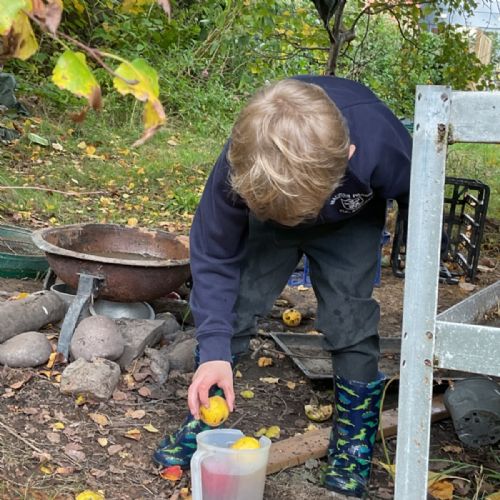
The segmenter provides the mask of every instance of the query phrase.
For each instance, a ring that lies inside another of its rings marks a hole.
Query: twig
[[[77,196],[99,194],[109,194],[105,191],[89,191],[85,192],[67,191],[63,191],[55,189],[47,188],[36,186],[0,186],[0,190],[6,190],[13,189],[11,190],[23,189],[27,189],[43,191],[51,192],[71,196]]]
[[[41,455],[43,455],[45,452],[40,449],[34,445],[29,441],[23,437],[19,435],[16,431],[7,425],[5,424],[0,420],[0,426],[3,428],[13,436],[20,440],[32,449]]]

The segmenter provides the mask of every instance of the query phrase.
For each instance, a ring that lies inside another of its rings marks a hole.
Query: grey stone
[[[124,371],[136,359],[142,355],[146,347],[151,347],[155,345],[159,342],[163,335],[165,324],[165,320],[147,320],[125,319],[114,320],[125,343],[123,354],[116,361]]]
[[[188,337],[172,346],[168,346],[168,356],[170,363],[170,370],[177,370],[184,373],[194,371],[195,367],[194,353],[197,343],[196,339],[192,337]]]
[[[162,384],[167,380],[170,368],[169,354],[167,346],[164,346],[158,350],[159,349],[147,348],[145,349],[145,353],[148,358],[150,358],[150,367],[154,380],[160,384]]]
[[[74,359],[78,359],[82,358],[89,361],[95,357],[105,358],[112,360],[116,360],[123,354],[125,346],[125,341],[114,320],[107,317],[98,315],[85,318],[78,325],[71,340],[70,351]]]
[[[34,331],[29,331],[17,335],[11,338],[2,344],[0,344],[0,364],[12,367],[33,367],[38,366],[47,362],[50,356],[52,350],[51,345],[44,334]]]
[[[108,400],[112,395],[119,381],[121,372],[119,366],[115,362],[102,358],[95,358],[91,362],[81,358],[68,365],[62,373],[60,385],[60,391],[64,394],[82,394],[98,400]]]
[[[158,320],[165,321],[165,324],[163,328],[163,340],[167,342],[175,338],[178,333],[181,329],[181,327],[177,320],[173,314],[169,312],[164,312],[156,315],[155,319]]]

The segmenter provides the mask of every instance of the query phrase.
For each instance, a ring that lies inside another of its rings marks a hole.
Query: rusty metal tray
[[[269,334],[277,344],[286,354],[290,356],[299,369],[310,379],[331,379],[333,374],[333,368],[330,354],[325,347],[325,339],[323,334],[316,334],[282,333],[272,332]],[[398,376],[399,372],[401,337],[380,337],[381,355],[379,365],[380,370],[388,377]]]

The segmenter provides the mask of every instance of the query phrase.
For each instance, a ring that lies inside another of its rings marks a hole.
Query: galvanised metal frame
[[[479,312],[484,312],[486,304],[493,305],[500,300],[500,282],[493,285],[437,316],[438,285],[447,144],[455,142],[500,143],[500,92],[458,92],[444,86],[418,86],[416,92],[406,269],[400,375],[395,500],[426,500],[427,492],[431,413],[434,369],[441,368],[500,376],[500,328],[467,324],[477,318]]]

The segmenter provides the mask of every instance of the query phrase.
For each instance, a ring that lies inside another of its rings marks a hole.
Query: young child
[[[164,439],[155,454],[155,462],[166,466],[176,464],[187,467],[196,448],[195,435],[206,428],[198,419],[200,405],[205,405],[213,391],[222,390],[232,412],[234,405],[232,357],[246,351],[255,326],[256,317],[269,311],[304,253],[309,258],[311,279],[318,305],[316,326],[326,337],[333,359],[336,415],[331,435],[325,484],[328,489],[354,496],[362,496],[366,490],[370,472],[373,447],[379,421],[379,407],[385,377],[378,371],[379,343],[378,334],[379,306],[372,296],[387,200],[396,199],[402,213],[407,211],[410,172],[411,138],[402,124],[370,90],[359,83],[331,76],[300,76],[275,83],[260,90],[243,109],[224,148],[211,173],[195,216],[190,236],[190,258],[193,281],[191,308],[197,328],[197,367],[188,394],[189,416],[177,433]]]

